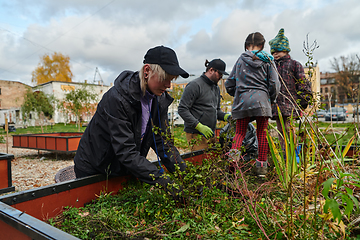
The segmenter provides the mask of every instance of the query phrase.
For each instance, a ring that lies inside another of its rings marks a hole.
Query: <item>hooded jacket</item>
[[[279,73],[282,78],[280,91],[281,93],[278,97],[277,103],[272,106],[273,112],[273,118],[274,120],[279,116],[277,108],[278,106],[283,117],[289,117],[292,115],[295,119],[300,116],[300,112],[298,108],[296,103],[298,99],[303,100],[307,103],[311,100],[310,96],[312,96],[311,83],[308,79],[306,79],[303,67],[299,62],[291,58],[292,57],[288,54],[276,60],[275,61],[277,69]]]
[[[245,51],[239,58],[235,64],[225,84],[226,89],[230,96],[234,96],[234,99],[232,111],[232,117],[235,119],[241,119],[247,117],[255,117],[259,116],[272,117],[271,103],[275,101],[280,89],[280,83],[276,72],[273,65],[268,61],[257,59],[253,60],[254,53],[250,51]]]
[[[150,184],[154,184],[160,181],[159,177],[162,175],[158,168],[152,163],[146,159],[150,146],[156,153],[150,122],[142,142],[141,139],[142,110],[140,100],[141,94],[139,72],[123,71],[114,82],[114,86],[105,93],[102,99],[98,104],[96,112],[91,120],[80,141],[74,160],[76,168],[91,175],[100,173],[112,176],[118,176],[131,173],[140,180]],[[172,143],[164,139],[162,140],[160,135],[156,133],[155,138],[158,153],[165,167],[171,172],[175,172],[175,164],[179,164],[182,171],[186,166],[179,153]],[[168,120],[167,116],[168,106],[172,103],[173,99],[166,91],[161,96],[157,96],[153,101],[151,114],[152,120],[155,126],[159,127],[159,113],[162,133],[167,133]]]
[[[203,73],[200,77],[195,79],[188,83],[185,88],[178,107],[178,112],[181,117],[184,121],[184,131],[188,133],[196,133],[201,134],[195,128],[199,122],[215,131],[216,123],[217,120],[224,120],[225,113],[220,109],[220,90],[217,84],[211,80]]]

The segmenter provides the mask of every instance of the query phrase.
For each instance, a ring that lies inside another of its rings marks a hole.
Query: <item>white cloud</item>
[[[329,60],[335,57],[360,52],[360,29],[357,25],[360,20],[360,3],[356,0],[309,0],[277,1],[263,0],[193,1],[181,1],[163,0],[154,2],[134,0],[111,1],[87,0],[72,0],[54,1],[40,0],[18,1],[0,3],[0,79],[21,81],[30,85],[31,74],[45,53],[60,52],[70,57],[75,81],[90,80],[94,78],[95,69],[97,66],[106,84],[110,84],[122,70],[137,70],[141,67],[143,56],[149,48],[162,44],[175,49],[182,67],[191,73],[200,74],[204,71],[204,59],[222,58],[227,64],[227,70],[230,71],[237,58],[243,51],[244,40],[250,32],[260,31],[268,41],[275,37],[280,28],[284,28],[292,49],[291,56],[303,63],[307,62],[302,50],[307,33],[311,42],[316,39],[320,47],[314,54],[314,60],[319,62],[321,71],[331,71]],[[269,51],[268,44],[265,49]]]

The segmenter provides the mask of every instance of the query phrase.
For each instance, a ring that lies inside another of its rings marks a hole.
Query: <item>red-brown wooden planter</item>
[[[39,150],[43,150],[61,152],[76,152],[78,145],[83,133],[75,132],[63,132],[59,133],[34,134],[13,135],[13,148],[25,148]]]
[[[11,161],[14,157],[14,155],[2,153],[0,153],[0,194],[3,193],[10,192],[15,190],[14,186],[12,186],[12,182],[11,165]]]

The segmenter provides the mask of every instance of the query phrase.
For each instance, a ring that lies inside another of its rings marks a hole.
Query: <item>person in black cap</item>
[[[118,176],[131,174],[142,181],[154,185],[159,184],[172,193],[175,198],[175,188],[167,188],[171,180],[163,176],[164,170],[160,160],[169,172],[174,172],[177,164],[182,172],[186,169],[186,165],[173,143],[164,138],[160,133],[169,133],[166,128],[168,124],[168,108],[174,99],[165,90],[170,87],[171,81],[180,76],[186,78],[190,75],[180,67],[176,54],[172,49],[162,46],[158,46],[148,50],[144,58],[143,65],[140,71],[124,71],[115,79],[114,84],[103,96],[97,107],[96,112],[85,131],[80,141],[74,160],[74,169],[77,178],[98,174],[105,174],[111,176]],[[156,152],[159,166],[155,165],[146,159],[150,147]],[[157,127],[159,131],[152,131],[153,127]]]
[[[179,104],[178,111],[179,114],[184,121],[184,130],[192,151],[208,148],[209,143],[215,143],[214,133],[217,120],[226,121],[231,117],[231,114],[223,112],[220,108],[220,90],[217,84],[223,75],[227,75],[225,62],[220,59],[215,59],[210,62],[205,61],[206,70],[200,77],[189,82],[185,88]]]

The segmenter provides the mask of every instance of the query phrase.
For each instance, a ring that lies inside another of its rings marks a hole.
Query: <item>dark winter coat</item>
[[[311,90],[311,83],[306,79],[303,67],[298,61],[291,59],[290,55],[287,55],[279,59],[275,60],[276,65],[279,73],[282,78],[281,83],[280,93],[275,104],[272,105],[273,118],[278,117],[278,113],[277,106],[280,109],[282,116],[290,117],[292,113],[294,118],[299,118],[300,112],[295,110],[299,108],[297,108],[295,102],[299,100],[304,99],[306,103],[310,100]]]
[[[195,128],[199,122],[215,131],[216,124],[217,120],[223,121],[225,114],[220,108],[220,90],[217,84],[211,80],[204,74],[198,78],[193,80],[187,84],[182,95],[178,108],[178,112],[181,117],[184,121],[184,131],[188,133],[196,133],[201,134]]]
[[[234,99],[232,111],[232,117],[235,119],[241,119],[247,117],[256,117],[261,116],[268,117],[272,117],[271,107],[271,103],[274,102],[279,92],[280,86],[277,74],[273,65],[268,60],[268,62],[258,59],[253,60],[254,53],[250,51],[245,51],[239,58],[235,64],[225,84],[226,89],[230,96],[234,96]]]
[[[91,175],[100,173],[115,176],[123,175],[131,173],[140,180],[150,184],[154,184],[159,181],[160,174],[158,167],[146,159],[150,147],[156,150],[150,125],[141,143],[141,137],[142,111],[140,99],[141,96],[139,72],[123,71],[114,82],[114,86],[105,93],[102,99],[98,104],[96,112],[85,131],[80,141],[74,160],[76,168]],[[170,172],[175,172],[175,163],[179,163],[182,171],[186,167],[178,151],[171,142],[165,140],[161,141],[161,135],[155,135],[157,150],[163,163]],[[159,121],[159,110],[162,131],[165,132],[168,125],[168,107],[174,99],[166,92],[153,101],[151,116],[155,126],[160,126]]]

